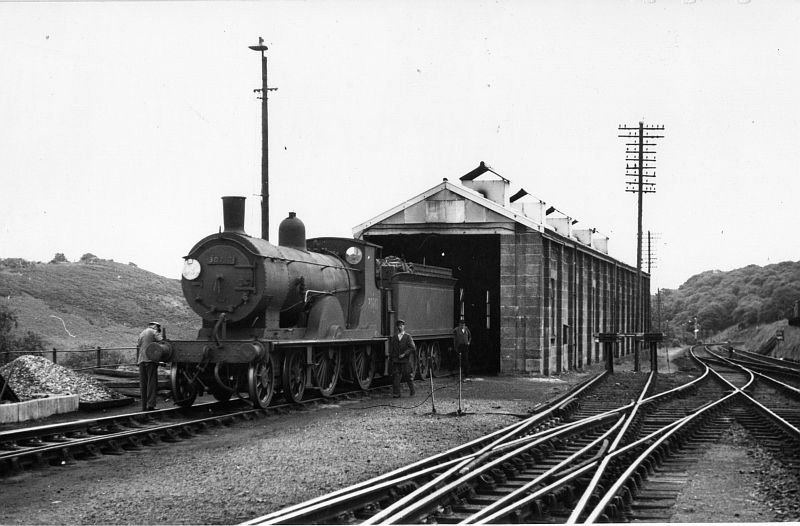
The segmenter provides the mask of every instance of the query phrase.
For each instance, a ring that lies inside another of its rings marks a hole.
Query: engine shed
[[[472,371],[487,373],[522,373],[549,375],[577,369],[602,360],[602,344],[595,342],[595,334],[605,332],[633,333],[648,329],[650,276],[642,271],[640,285],[638,270],[608,255],[608,238],[593,229],[575,229],[576,221],[523,190],[510,195],[510,182],[482,162],[478,167],[460,178],[460,185],[444,179],[441,183],[353,228],[354,237],[382,246],[385,254],[398,255],[412,262],[451,268],[458,282],[454,308],[454,327],[462,311],[473,336]],[[636,345],[629,337],[614,345],[615,356],[630,354]],[[637,324],[636,289],[641,290],[642,323]],[[412,336],[415,327],[407,327]]]

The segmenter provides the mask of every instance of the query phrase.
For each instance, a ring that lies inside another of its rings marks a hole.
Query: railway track
[[[342,400],[386,393],[392,388],[388,385],[377,385],[367,390],[342,390],[328,397],[308,398],[299,403],[273,404],[266,408],[255,408],[245,399],[197,404],[189,408],[173,407],[147,412],[133,412],[121,415],[71,421],[16,429],[0,432],[0,478],[28,469],[70,464],[104,455],[119,455],[162,443],[174,443],[192,438],[212,428],[231,425],[239,421],[304,410],[317,405],[335,403]]]
[[[604,375],[584,387],[582,392],[546,407],[524,421],[472,443],[377,478],[249,521],[244,524],[283,524],[316,523],[330,524],[483,523],[575,523],[645,521],[667,521],[686,480],[686,471],[706,449],[713,446],[733,423],[738,422],[797,471],[800,438],[797,433],[796,389],[747,368],[710,349],[699,349],[693,354],[696,366],[694,378],[677,386],[659,386],[656,375]]]

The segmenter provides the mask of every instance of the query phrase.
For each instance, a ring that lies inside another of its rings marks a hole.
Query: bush
[[[35,263],[21,258],[6,258],[4,259],[0,259],[0,266],[11,269],[21,269],[30,268],[34,267]]]
[[[50,262],[51,263],[62,263],[67,262],[67,260],[64,254],[62,253],[56,253],[54,257]]]
[[[0,305],[0,355],[5,356],[6,352],[13,352],[16,354],[8,355],[8,361],[11,361],[20,355],[19,353],[28,354],[41,354],[44,350],[44,341],[40,336],[31,331],[27,331],[21,338],[17,337],[12,334],[13,330],[18,327],[18,323],[16,315],[5,305]]]

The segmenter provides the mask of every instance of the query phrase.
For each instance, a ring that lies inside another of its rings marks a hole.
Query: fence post
[[[57,352],[56,348],[52,348],[52,360],[54,364],[57,364]]]
[[[98,369],[101,365],[101,350],[100,346],[96,346],[96,363]]]

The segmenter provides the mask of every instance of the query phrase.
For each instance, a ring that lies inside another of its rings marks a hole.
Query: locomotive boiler
[[[245,197],[222,197],[224,230],[201,239],[184,258],[182,289],[187,302],[203,321],[195,340],[167,340],[151,344],[145,351],[151,359],[169,364],[173,398],[178,405],[189,406],[205,391],[222,401],[246,393],[254,405],[265,408],[279,391],[291,402],[300,402],[308,388],[318,390],[323,397],[332,395],[340,379],[366,390],[376,376],[389,374],[388,343],[396,318],[404,319],[417,342],[418,352],[412,359],[414,374],[422,377],[440,372],[447,349],[451,348],[455,281],[449,269],[408,263],[394,257],[382,257],[380,246],[354,239],[329,237],[306,240],[304,224],[292,213],[280,224],[278,244],[247,235],[244,230]]]

